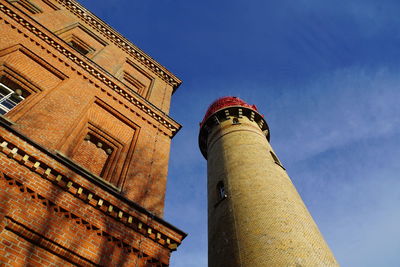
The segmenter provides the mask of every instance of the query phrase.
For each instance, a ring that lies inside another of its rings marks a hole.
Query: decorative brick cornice
[[[177,133],[181,126],[171,118],[160,110],[143,99],[134,92],[125,89],[113,81],[115,79],[110,79],[109,76],[104,74],[104,70],[98,68],[87,62],[85,58],[70,47],[64,45],[64,43],[57,36],[53,36],[50,32],[48,34],[46,29],[41,30],[39,25],[34,25],[19,15],[13,10],[3,4],[0,4],[0,10],[30,32],[65,56],[70,60],[79,66],[91,76],[98,80],[105,85],[148,115],[149,116],[142,116],[138,113],[137,115],[143,118],[158,128],[161,126],[165,127],[172,133],[171,136],[173,136]],[[82,75],[82,73],[72,66],[65,62],[63,63],[69,67],[80,75]],[[60,62],[64,61],[62,59],[58,58]],[[5,20],[3,21],[7,24],[10,24]],[[59,56],[53,54],[54,58]],[[106,89],[101,88],[102,92]],[[96,83],[95,87],[99,87]],[[125,104],[124,106],[130,109]],[[26,34],[23,35],[27,38]],[[90,79],[89,81],[93,83]]]
[[[96,30],[123,50],[143,64],[146,68],[150,70],[158,76],[168,83],[174,87],[174,91],[178,88],[182,81],[175,76],[164,67],[157,62],[120,34],[111,27],[94,15],[80,4],[73,0],[55,0],[62,5],[78,17],[83,20],[90,25]]]
[[[133,210],[128,211],[112,201],[108,200],[73,180],[67,175],[51,164],[42,160],[36,155],[28,153],[19,146],[0,136],[0,152],[28,169],[32,172],[49,181],[78,199],[95,208],[120,223],[160,245],[171,250],[175,250],[180,244],[180,242],[169,236],[155,225],[150,227],[151,219],[146,221],[137,217],[136,214],[141,214],[141,211]],[[101,227],[89,227],[98,231]],[[109,235],[103,231],[104,235]],[[19,184],[22,185],[21,181]],[[121,240],[117,238],[116,240]]]

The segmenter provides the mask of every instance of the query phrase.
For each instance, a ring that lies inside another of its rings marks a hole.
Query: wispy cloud
[[[327,75],[312,83],[280,96],[269,103],[267,119],[271,123],[272,141],[285,156],[290,154],[290,161],[302,160],[335,147],[342,146],[361,139],[372,137],[389,135],[400,131],[400,107],[397,102],[400,97],[400,79],[396,73],[385,69],[376,71],[356,68],[349,68]],[[288,116],[282,117],[280,112],[284,112]]]

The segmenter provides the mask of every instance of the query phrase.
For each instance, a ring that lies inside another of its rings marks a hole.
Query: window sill
[[[220,198],[216,204],[215,202],[214,208],[216,208],[221,202],[227,198],[227,197],[226,193],[221,199]]]
[[[0,120],[7,125],[10,126],[14,125],[15,123],[7,118],[3,115],[0,115]]]
[[[275,164],[276,164],[282,168],[283,170],[287,170],[279,163],[275,162]]]

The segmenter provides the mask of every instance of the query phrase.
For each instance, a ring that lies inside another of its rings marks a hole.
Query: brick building
[[[168,115],[171,96],[182,81],[74,0],[0,0],[0,11],[0,147],[0,266],[168,266],[171,252],[177,248],[186,234],[162,219],[170,144],[172,138],[181,127]]]

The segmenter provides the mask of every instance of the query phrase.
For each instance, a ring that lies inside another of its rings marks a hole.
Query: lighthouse
[[[199,143],[201,152],[207,161],[208,179],[208,267],[256,267],[261,266],[276,267],[291,266],[296,267],[305,266],[316,267],[339,266],[283,166],[270,144],[270,132],[265,118],[258,112],[257,108],[236,97],[222,97],[211,104],[200,124]]]

